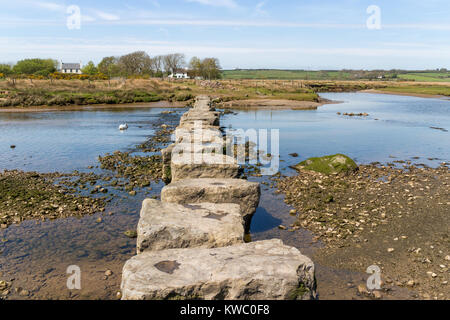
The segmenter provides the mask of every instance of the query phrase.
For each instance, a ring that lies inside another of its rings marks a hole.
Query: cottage
[[[82,74],[81,68],[82,68],[81,62],[79,63],[65,63],[61,62],[60,72],[63,73],[78,74]]]
[[[169,78],[182,79],[190,79],[190,78],[186,72],[184,73],[175,73],[175,74],[173,73],[168,76]]]

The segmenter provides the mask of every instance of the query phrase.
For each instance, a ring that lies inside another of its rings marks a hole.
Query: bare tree
[[[166,72],[175,73],[184,67],[186,63],[185,60],[185,54],[176,53],[175,54],[171,54],[165,55],[163,60],[164,68]]]
[[[152,63],[152,70],[155,76],[162,77],[163,77],[163,63],[164,57],[160,55],[158,55],[151,59]]]

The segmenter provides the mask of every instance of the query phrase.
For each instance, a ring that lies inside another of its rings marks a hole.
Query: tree
[[[108,76],[109,78],[120,75],[120,71],[119,62],[118,64],[119,59],[117,57],[111,56],[112,57],[107,57],[103,58],[101,62],[98,65],[98,71]]]
[[[151,74],[152,61],[149,55],[143,51],[138,51],[119,57],[119,66],[122,74],[126,76],[135,75],[140,75]]]
[[[165,71],[174,74],[185,66],[186,62],[185,61],[185,54],[176,53],[175,54],[171,54],[165,55],[163,59],[163,63]]]
[[[13,73],[11,66],[8,64],[0,64],[0,73],[4,75],[4,76],[8,76]]]
[[[98,73],[98,69],[92,61],[89,61],[87,65],[82,68],[81,71],[85,74],[90,75],[94,75]]]
[[[158,77],[162,77],[164,76],[163,71],[163,63],[164,57],[160,55],[158,55],[151,59],[152,71],[154,75]]]
[[[199,57],[194,57],[190,60],[189,67],[191,75],[191,76],[195,77],[199,77],[203,76],[203,67],[202,62]]]
[[[56,71],[57,64],[58,64],[56,60],[48,59],[26,59],[17,62],[17,64],[13,67],[12,71],[17,74],[36,75],[48,76],[50,74]]]
[[[220,73],[221,68],[219,60],[216,58],[206,58],[202,61],[203,73],[204,78],[211,80],[212,79],[219,79],[221,76],[221,71]]]

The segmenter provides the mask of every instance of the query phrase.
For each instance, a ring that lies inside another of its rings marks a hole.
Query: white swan
[[[127,130],[128,129],[128,125],[126,124],[122,124],[119,126],[119,130]]]

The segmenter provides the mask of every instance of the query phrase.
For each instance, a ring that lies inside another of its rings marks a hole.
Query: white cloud
[[[53,11],[63,11],[65,10],[65,6],[56,3],[48,2],[34,2],[35,5],[44,9],[50,10]]]
[[[265,6],[266,2],[267,1],[262,1],[257,4],[255,8],[255,15],[258,16],[268,16],[268,12],[262,8]]]
[[[199,3],[205,5],[221,7],[233,8],[237,8],[239,7],[237,3],[233,0],[185,0],[188,2],[192,2]]]
[[[97,16],[102,19],[108,21],[115,21],[120,20],[120,17],[117,15],[101,11],[96,11]]]

